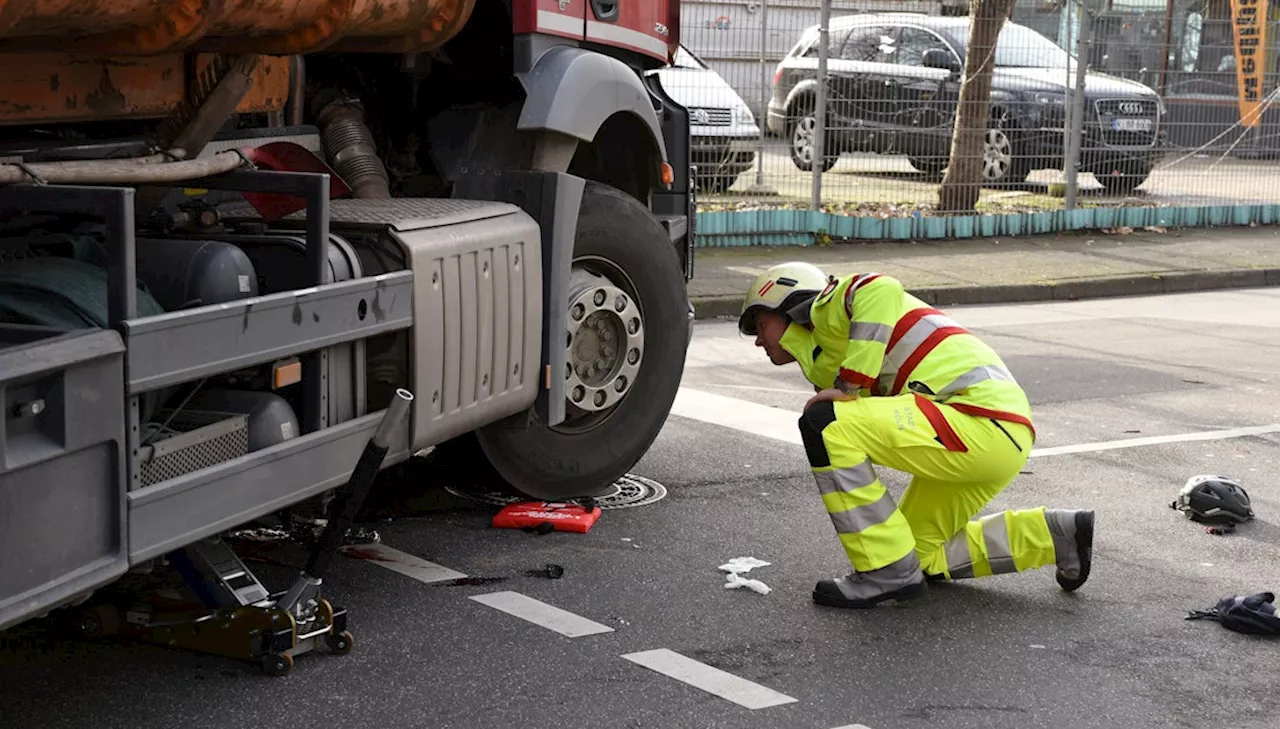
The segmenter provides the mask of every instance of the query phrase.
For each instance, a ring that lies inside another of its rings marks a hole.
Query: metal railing
[[[1280,117],[1276,47],[1280,42],[1280,12],[1260,3],[1255,25],[1233,26],[1233,19],[1249,20],[1247,0],[1125,0],[1045,3],[1017,3],[994,48],[989,122],[983,138],[976,213],[1044,212],[1096,207],[1201,206],[1280,203]],[[694,160],[697,167],[701,211],[779,207],[885,217],[934,215],[950,156],[953,127],[969,37],[968,3],[849,0],[684,0],[681,35],[688,54],[677,62],[691,67],[663,79],[664,86],[693,112]]]

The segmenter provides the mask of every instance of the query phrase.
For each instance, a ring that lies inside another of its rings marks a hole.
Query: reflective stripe
[[[830,517],[837,532],[841,534],[857,534],[869,528],[885,522],[891,518],[897,509],[896,503],[886,490],[878,500],[873,503],[859,506],[840,512],[831,512]]]
[[[886,345],[892,330],[886,325],[875,322],[863,322],[855,321],[850,324],[849,335],[849,340],[876,342]]]
[[[1003,513],[983,518],[983,537],[987,554],[987,558],[992,574],[1008,573],[1016,571],[1015,565],[1010,546],[1005,517]]]
[[[904,331],[896,328],[889,341],[889,349],[885,356],[886,367],[882,368],[882,374],[891,368],[895,372],[899,370],[915,351],[934,333],[943,329],[963,329],[954,319],[941,313],[932,313],[920,317]],[[901,321],[907,321],[910,314]]]
[[[823,495],[841,492],[847,493],[872,484],[876,482],[877,478],[869,458],[861,463],[853,467],[830,471],[816,473],[819,491]]]
[[[944,340],[952,335],[969,333],[964,328],[956,326],[940,328],[931,333],[907,358],[896,375],[892,391],[896,393],[905,385],[914,370],[925,357]]]
[[[1013,375],[1004,367],[992,365],[983,365],[974,368],[963,374],[941,389],[937,394],[939,398],[946,398],[978,383],[990,379],[994,379],[1017,383]]]
[[[948,569],[951,579],[962,579],[974,577],[968,542],[967,530],[963,530],[946,542],[945,551]]]
[[[844,296],[844,305],[846,318],[853,319],[853,314],[852,308],[855,294],[858,289],[882,275],[878,273],[864,273],[857,278],[848,288]]]

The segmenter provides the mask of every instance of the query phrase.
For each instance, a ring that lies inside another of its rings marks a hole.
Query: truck
[[[688,114],[648,71],[668,65],[679,46],[680,0],[0,0],[0,401],[0,630],[81,605],[124,578],[163,566],[183,567],[205,610],[271,610],[276,600],[263,592],[218,539],[229,530],[309,504],[328,512],[398,393],[413,393],[405,424],[384,448],[383,470],[434,447],[460,449],[517,493],[545,502],[600,495],[643,456],[661,429],[676,397],[693,323],[686,286],[693,273],[694,208]],[[339,648],[342,610],[290,595],[291,634],[241,649],[241,657],[290,664],[308,624]],[[91,631],[154,626],[154,618],[98,613]]]

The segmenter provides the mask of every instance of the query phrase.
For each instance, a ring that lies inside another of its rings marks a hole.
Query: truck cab
[[[435,447],[473,452],[477,470],[534,499],[564,499],[599,494],[643,456],[665,422],[680,380],[693,317],[685,286],[693,269],[694,199],[690,170],[689,115],[647,71],[667,65],[679,44],[679,0],[560,2],[556,0],[399,0],[377,3],[294,0],[268,6],[182,0],[63,3],[0,3],[0,288],[0,579],[0,630],[86,599],[129,572],[151,568],[242,525],[286,511],[328,508],[400,388],[414,393],[407,425],[387,448],[383,469]]]

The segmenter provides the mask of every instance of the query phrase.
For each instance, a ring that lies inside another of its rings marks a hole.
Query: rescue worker
[[[794,262],[774,266],[757,277],[742,306],[739,327],[777,366],[796,362],[815,390],[799,420],[803,444],[821,496],[854,572],[842,577],[818,582],[812,596],[817,604],[866,609],[888,599],[903,600],[924,596],[927,580],[970,578],[1056,565],[1056,580],[1065,591],[1077,590],[1090,575],[1094,512],[1035,508],[973,517],[1012,481],[1026,462],[1035,438],[1028,399],[997,353],[954,320],[905,291],[898,279],[873,273],[830,278],[814,265]],[[914,476],[898,505],[879,479],[873,463]]]

